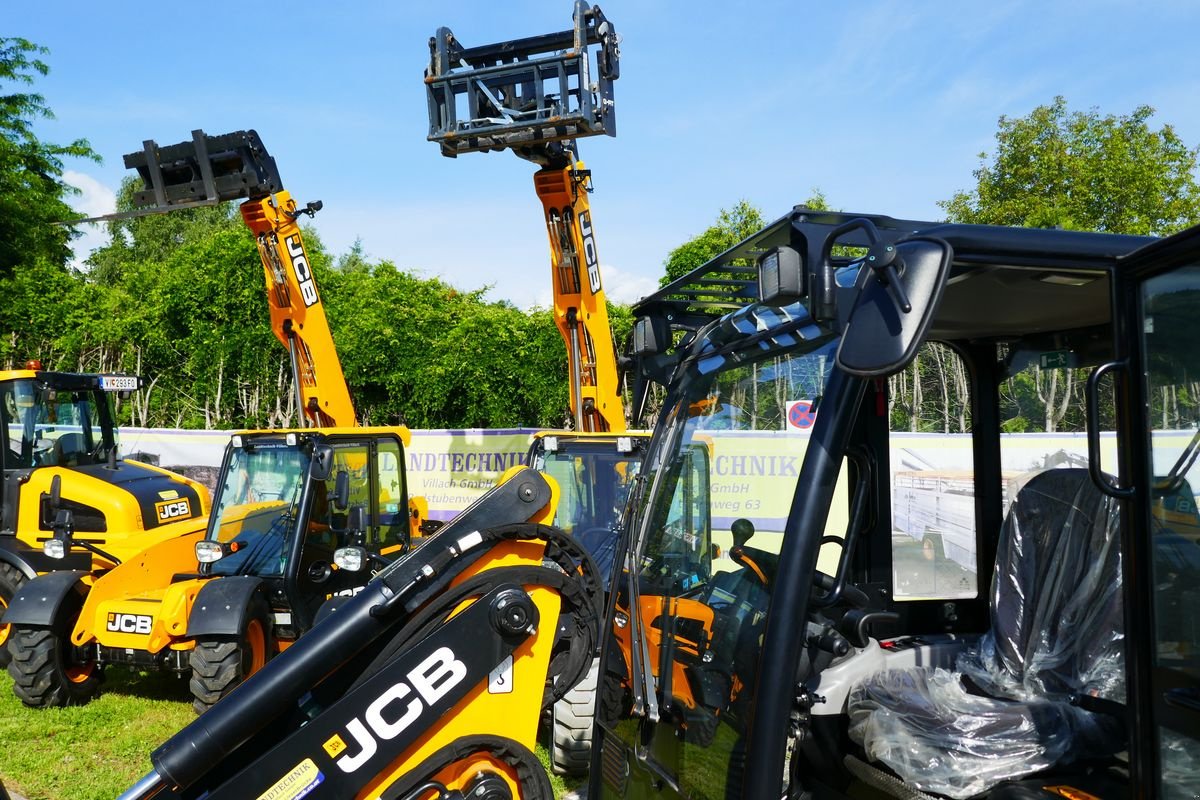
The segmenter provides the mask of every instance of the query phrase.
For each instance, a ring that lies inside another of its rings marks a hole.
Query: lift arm
[[[569,372],[571,409],[576,430],[622,432],[627,428],[620,393],[620,380],[603,287],[589,202],[590,174],[581,160],[562,166],[545,166],[534,175],[535,189],[543,204],[550,244],[555,323],[566,344]]]
[[[534,177],[535,189],[543,205],[551,252],[551,280],[554,297],[554,319],[567,348],[570,386],[570,406],[576,430],[623,432],[626,427],[617,361],[602,283],[589,197],[592,176],[576,155],[575,139],[599,134],[616,135],[612,84],[619,76],[618,34],[599,8],[576,0],[572,29],[555,33],[464,49],[449,28],[441,28],[430,41],[431,56],[425,79],[429,103],[430,140],[439,143],[444,156],[455,157],[460,153],[506,148],[541,167]]]
[[[457,798],[551,800],[549,781],[533,753],[541,708],[563,694],[586,673],[596,646],[603,603],[600,579],[588,554],[568,535],[539,523],[554,515],[555,486],[526,466],[508,472],[499,485],[422,544],[386,568],[359,593],[329,610],[312,630],[152,754],[153,770],[121,799],[286,797],[335,798]]]
[[[145,187],[134,195],[135,211],[101,218],[108,219],[165,212],[184,208],[215,205],[226,200],[246,199],[240,208],[243,219],[255,236],[264,272],[272,329],[290,355],[298,406],[312,427],[355,426],[355,412],[298,223],[300,215],[313,216],[322,206],[318,200],[301,209],[283,187],[275,162],[253,129],[212,137],[196,129],[191,140],[160,148],[153,140],[145,140],[143,150],[123,156],[126,167],[137,170]]]

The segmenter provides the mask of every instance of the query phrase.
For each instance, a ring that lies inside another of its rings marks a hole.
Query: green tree
[[[980,154],[980,166],[974,173],[977,186],[940,203],[951,221],[958,222],[1103,231],[1112,233],[1165,235],[1200,221],[1200,188],[1196,183],[1197,148],[1186,145],[1169,124],[1154,131],[1149,122],[1155,111],[1149,106],[1138,106],[1129,116],[1102,115],[1094,108],[1086,112],[1069,111],[1065,99],[1059,95],[1051,104],[1038,107],[1022,118],[1000,117],[994,156]]]
[[[717,221],[707,229],[670,252],[664,264],[665,274],[660,280],[661,287],[685,275],[741,241],[764,226],[761,210],[742,199],[729,208],[720,210]]]
[[[17,89],[34,83],[36,77],[48,74],[49,67],[40,57],[49,51],[23,38],[0,37],[0,276],[10,276],[16,268],[26,266],[38,260],[63,268],[70,258],[69,240],[75,234],[68,228],[53,223],[79,217],[64,200],[78,191],[62,180],[64,158],[71,157],[100,161],[86,140],[78,139],[65,146],[41,141],[33,131],[35,120],[54,118],[42,95]]]
[[[742,198],[730,208],[720,210],[717,221],[702,233],[694,237],[671,251],[664,263],[665,274],[660,280],[660,286],[664,286],[696,269],[764,227],[766,223],[760,209]],[[827,199],[819,189],[813,188],[811,196],[801,204],[813,210],[829,210]]]
[[[1103,115],[1096,109],[1071,112],[1062,96],[1020,118],[1000,117],[994,156],[980,154],[980,167],[974,171],[976,186],[940,203],[952,222],[1089,230],[1123,234],[1166,235],[1200,221],[1200,188],[1196,181],[1198,148],[1185,144],[1169,123],[1156,130],[1150,124],[1154,109],[1139,105],[1130,115]],[[1003,424],[1007,431],[1082,431],[1085,421],[1071,410],[1081,406],[1080,396],[1088,370],[1043,370],[1036,363],[1008,380],[1001,389]],[[1101,409],[1102,415],[1111,415],[1111,410]]]

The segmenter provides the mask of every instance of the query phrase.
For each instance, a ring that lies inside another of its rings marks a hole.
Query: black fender
[[[235,636],[240,634],[248,610],[255,595],[261,595],[265,603],[267,596],[265,582],[261,578],[253,576],[230,576],[211,579],[202,587],[193,604],[188,621],[186,636],[190,638],[217,635]]]
[[[599,677],[601,683],[605,678],[605,672],[612,675],[627,683],[628,683],[630,678],[628,665],[619,648],[614,646],[606,649],[604,668]]]
[[[12,600],[2,619],[3,623],[27,627],[51,627],[54,623],[62,605],[73,592],[83,597],[89,591],[81,579],[91,573],[81,570],[53,572],[37,577],[22,586]]]
[[[42,573],[66,570],[77,570],[88,571],[91,567],[91,554],[81,551],[72,551],[62,559],[55,559],[48,556],[42,551],[11,535],[0,535],[0,562],[10,564],[31,579]]]

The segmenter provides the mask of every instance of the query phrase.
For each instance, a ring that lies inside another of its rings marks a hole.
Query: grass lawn
[[[163,674],[135,676],[124,669],[109,670],[102,697],[83,707],[38,710],[25,708],[12,692],[12,681],[6,671],[0,671],[0,773],[6,786],[34,800],[112,800],[151,770],[149,752],[194,718],[186,681]]]
[[[12,681],[5,670],[0,671],[0,776],[5,786],[33,800],[113,800],[151,770],[150,752],[194,718],[187,681],[164,674],[134,674],[120,668],[108,670],[100,698],[83,707],[37,710],[25,708],[12,693]],[[559,777],[550,775],[556,798],[568,788]],[[539,745],[536,752],[545,766],[548,762],[546,751]]]

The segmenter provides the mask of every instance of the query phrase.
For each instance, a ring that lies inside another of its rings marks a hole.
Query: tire
[[[550,743],[551,766],[554,773],[559,775],[578,776],[586,775],[590,766],[591,750],[599,667],[599,659],[594,659],[585,677],[562,698],[551,706]]]
[[[925,558],[929,561],[936,563],[942,562],[945,558],[945,553],[942,535],[939,533],[927,532],[922,539],[922,551]]]
[[[1,619],[10,602],[22,585],[28,581],[24,573],[7,563],[0,563],[0,617]],[[7,667],[11,659],[7,644],[11,631],[11,626],[5,625],[0,625],[0,669]]]
[[[197,641],[190,658],[192,677],[189,684],[193,697],[193,708],[198,715],[204,713],[251,675],[261,669],[272,654],[269,617],[265,603],[257,603],[247,615],[241,633],[236,637],[217,637]]]
[[[25,706],[36,708],[60,707],[86,704],[98,694],[102,669],[94,662],[81,662],[74,660],[74,650],[69,638],[82,608],[82,598],[73,596],[63,604],[59,619],[52,628],[27,628],[15,627],[11,629],[8,645],[11,660],[7,668],[14,682],[13,691]]]

